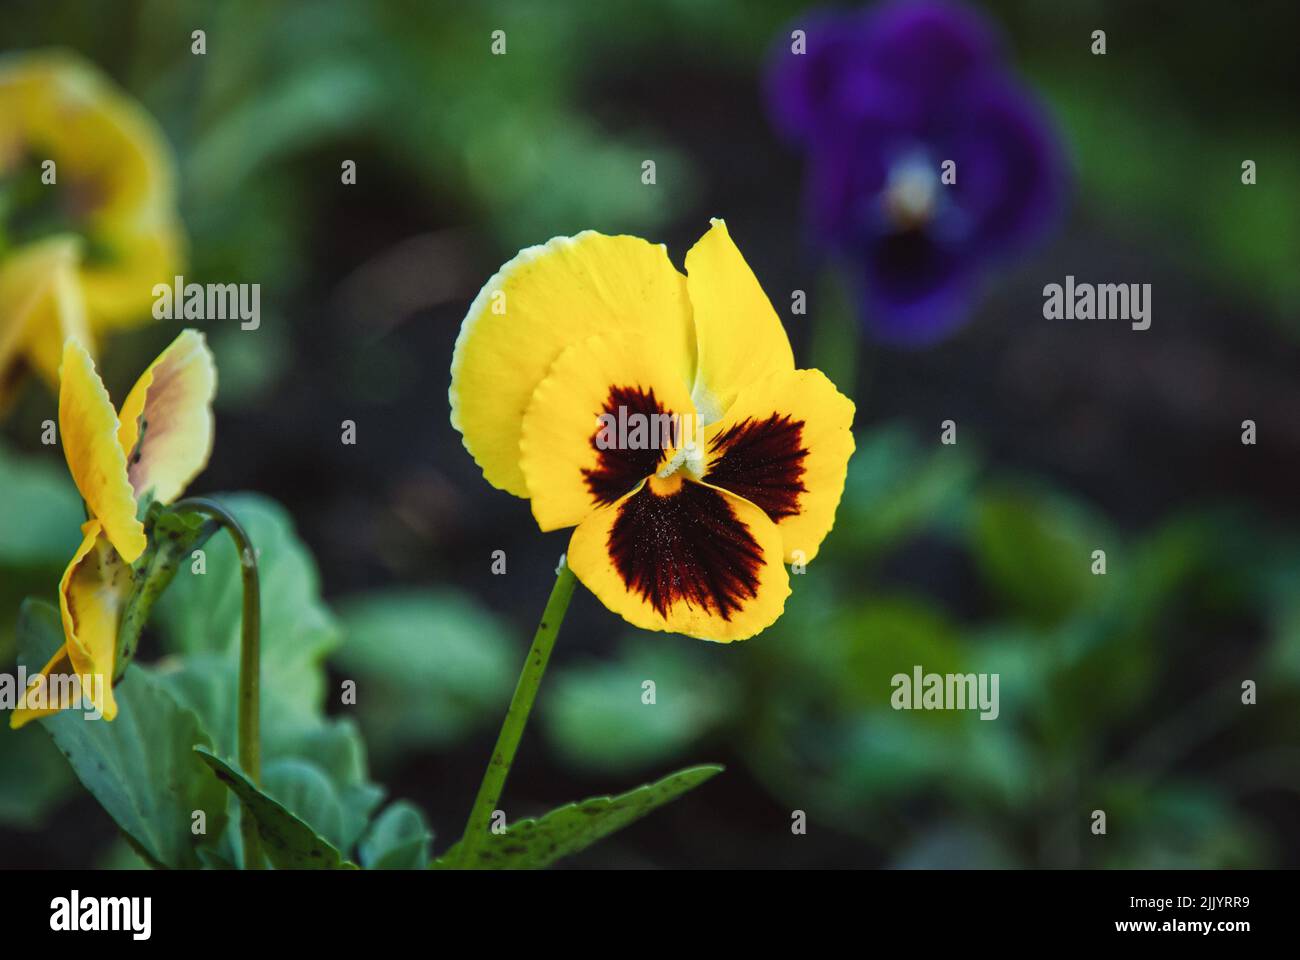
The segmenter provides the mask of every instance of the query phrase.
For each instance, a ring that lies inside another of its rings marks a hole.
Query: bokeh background
[[[424,811],[441,850],[458,837],[567,534],[539,534],[525,504],[487,486],[448,422],[449,359],[460,321],[477,288],[520,247],[589,228],[664,241],[677,264],[713,216],[722,216],[786,323],[800,366],[821,365],[858,404],[857,448],[835,530],[772,630],[731,647],[637,632],[579,591],[504,798],[511,819],[594,794],[618,792],[692,762],[722,761],[724,775],[572,861],[571,866],[762,866],[1223,867],[1300,865],[1300,540],[1295,496],[1300,486],[1300,137],[1295,7],[1287,3],[992,2],[981,7],[1003,32],[1011,61],[1053,114],[1066,142],[1075,184],[1063,229],[991,280],[972,323],[939,346],[908,352],[859,339],[849,287],[810,250],[802,220],[802,158],[773,132],[760,92],[763,63],[806,7],[798,2],[637,2],[14,2],[5,4],[4,49],[73,48],[101,67],[157,117],[176,153],[191,281],[261,283],[262,329],[206,324],[220,372],[216,451],[195,492],[254,491],[281,502],[316,565],[329,617],[324,710],[359,724],[373,781]],[[56,452],[38,442],[55,398],[33,382],[0,428],[0,663],[10,670],[18,599],[53,592],[76,537],[77,500]],[[0,734],[0,866],[45,867],[131,863],[110,821],[35,727]],[[918,663],[930,670],[1001,674],[1001,716],[891,711],[889,677]],[[1042,286],[1065,278],[1153,284],[1153,325],[1042,319]],[[165,320],[110,339],[101,353],[105,379],[116,398],[180,325]],[[789,315],[793,289],[809,291],[809,315]],[[342,680],[358,681],[358,706],[339,703]],[[1241,160],[1258,162],[1259,185],[1241,185]],[[1091,56],[1089,34],[1107,30],[1108,55]],[[1108,811],[1108,835],[1089,833],[1092,810]],[[506,30],[508,55],[490,55],[492,30]],[[958,444],[938,443],[944,419],[958,422]],[[1241,444],[1241,421],[1258,421],[1258,444]],[[1241,705],[1240,683],[1258,683],[1258,705]],[[791,834],[791,811],[807,811],[808,834]],[[340,444],[342,420],[357,422],[357,445]],[[207,55],[189,52],[195,28],[207,31]],[[1106,577],[1088,570],[1097,548],[1109,557]],[[657,704],[641,704],[642,680],[656,680]],[[357,162],[357,184],[339,183],[345,159]],[[491,574],[492,551],[506,551],[507,574]],[[644,159],[657,162],[656,185],[640,182]],[[141,659],[166,652],[151,634]]]

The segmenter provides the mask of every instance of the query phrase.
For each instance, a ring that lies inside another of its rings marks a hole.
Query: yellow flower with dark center
[[[853,406],[819,370],[796,370],[788,338],[771,304],[719,219],[686,256],[684,277],[671,265],[664,247],[633,237],[584,233],[524,250],[487,282],[464,320],[452,359],[451,419],[489,483],[529,501],[541,530],[575,527],[566,559],[574,574],[609,608],[636,626],[724,642],[753,636],[778,619],[790,590],[785,564],[810,562],[833,524],[851,452]]]
[[[171,504],[206,465],[213,442],[212,402],[217,376],[211,354],[201,333],[187,329],[146,369],[116,413],[89,354],[80,342],[70,338],[63,347],[59,391],[59,428],[68,468],[86,506],[88,519],[82,527],[83,540],[61,578],[59,596],[65,643],[40,673],[44,676],[69,675],[94,679],[82,692],[109,721],[117,714],[112,689],[121,614],[135,584],[131,566],[147,548],[146,530],[140,517],[151,502]],[[33,708],[22,705],[10,716],[12,728],[70,705],[66,703]]]
[[[63,51],[0,56],[0,409],[29,368],[55,386],[64,341],[74,335],[91,350],[104,332],[150,320],[153,284],[172,281],[182,259],[184,240],[177,213],[172,158],[163,136],[150,116],[84,60]]]

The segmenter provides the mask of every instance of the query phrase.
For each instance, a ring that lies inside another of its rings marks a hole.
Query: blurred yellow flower
[[[90,64],[69,52],[14,53],[0,58],[0,410],[25,372],[32,369],[54,387],[63,341],[74,335],[92,350],[103,332],[149,320],[153,285],[170,282],[180,269],[185,243],[177,212],[172,155],[153,119]]]
[[[687,254],[685,277],[671,265],[664,247],[632,237],[587,232],[523,251],[486,284],[463,323],[452,363],[451,420],[491,484],[530,500],[534,516],[543,531],[575,526],[567,558],[573,572],[606,606],[636,626],[724,642],[753,636],[779,618],[790,590],[785,565],[810,562],[833,524],[851,453],[853,406],[819,370],[798,370],[781,321],[720,219]]]
[[[71,674],[93,680],[86,695],[109,721],[117,714],[112,691],[118,632],[123,608],[134,587],[132,565],[147,548],[146,530],[140,518],[151,502],[171,503],[206,465],[213,442],[212,400],[217,382],[214,361],[201,333],[187,329],[148,366],[116,413],[88,352],[77,339],[69,339],[63,347],[59,393],[59,426],[69,470],[87,508],[88,520],[82,527],[83,541],[62,576],[59,593],[65,643],[40,673],[43,678]],[[14,728],[72,704],[27,705],[26,699],[10,717]],[[44,681],[34,679],[27,692]]]

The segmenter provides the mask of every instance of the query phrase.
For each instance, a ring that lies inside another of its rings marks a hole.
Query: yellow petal
[[[10,729],[18,729],[32,721],[58,712],[61,708],[57,706],[50,706],[48,700],[39,707],[27,705],[27,694],[31,692],[48,678],[76,673],[68,655],[68,646],[66,641],[40,671],[40,677],[30,677],[22,698],[10,717]]]
[[[534,516],[543,531],[576,525],[598,507],[616,501],[656,471],[671,457],[676,446],[691,442],[703,453],[703,433],[697,441],[694,430],[695,417],[686,379],[639,335],[608,335],[591,337],[564,350],[537,388],[525,414],[520,444],[521,460]]]
[[[58,383],[58,368],[64,341],[71,335],[88,341],[84,305],[77,281],[80,241],[73,236],[61,235],[27,245],[5,259],[0,270],[0,385],[29,367],[41,374],[54,389]]]
[[[596,334],[637,333],[653,344],[665,363],[688,381],[693,371],[692,329],[684,279],[672,266],[664,249],[637,238],[586,232],[522,251],[489,280],[470,307],[454,349],[450,392],[451,421],[490,483],[520,497],[529,495],[520,459],[520,439],[525,412],[535,389],[564,348]]]
[[[708,460],[706,480],[754,503],[776,522],[783,536],[785,562],[811,562],[832,525],[845,482],[848,461],[855,447],[851,429],[855,406],[817,369],[773,374],[742,390],[724,418],[705,431]]]
[[[684,479],[679,472],[665,481],[655,477],[615,503],[600,508],[578,526],[572,535],[567,560],[574,573],[610,610],[642,629],[674,632],[708,640],[724,642],[752,637],[779,618],[791,589],[782,557],[781,537],[776,527],[758,507],[720,488]]]
[[[150,490],[156,500],[170,504],[206,465],[213,444],[213,418],[211,406],[216,386],[215,362],[202,334],[194,330],[185,330],[160,354],[139,379],[122,405],[118,435],[120,449],[127,458],[130,483],[137,499]]]
[[[131,571],[105,535],[101,523],[92,519],[82,526],[84,539],[65,571],[60,583],[60,607],[68,657],[78,675],[96,678],[91,687],[91,700],[109,721],[116,716],[116,706],[112,691],[118,630],[124,606],[132,588]]]
[[[76,239],[60,237],[44,242],[30,245],[0,259],[0,369],[17,360],[17,356],[28,337],[29,318],[40,302],[47,297],[57,274],[66,262],[76,261]]]
[[[137,505],[128,475],[126,457],[118,441],[118,420],[105,389],[85,348],[74,338],[65,344],[60,374],[59,417],[60,431],[66,459],[75,483],[92,516],[102,522],[105,535],[128,563],[133,563],[145,549],[146,539],[142,523],[136,517]]]
[[[74,258],[63,263],[54,275],[47,294],[38,305],[29,322],[26,348],[28,363],[53,388],[57,387],[63,346],[70,337],[88,345],[92,342],[82,290],[76,271],[77,260]]]
[[[714,219],[711,228],[688,253],[685,262],[697,340],[697,370],[693,393],[695,404],[707,423],[718,419],[724,414],[742,388],[769,373],[794,370],[794,359],[787,335],[773,307],[720,219]]]

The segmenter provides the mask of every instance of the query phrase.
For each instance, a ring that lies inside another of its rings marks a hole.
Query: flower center
[[[103,203],[102,191],[89,179],[76,179],[72,171],[57,170],[59,187],[45,181],[46,172],[32,153],[15,153],[0,157],[0,252],[60,234],[68,233],[80,236],[84,242],[82,256],[85,262],[99,264],[113,262],[112,250],[89,231],[89,218]]]
[[[666,478],[656,475],[649,478],[648,485],[651,492],[658,496],[670,496],[676,494],[681,488],[684,482],[683,475],[679,471]]]
[[[891,167],[883,193],[883,205],[888,218],[901,232],[925,226],[933,219],[939,200],[938,190],[939,179],[932,163],[923,156],[910,155],[897,162]]]
[[[705,471],[704,450],[693,438],[688,438],[682,447],[676,450],[671,458],[656,474],[652,481],[652,489],[654,489],[654,479],[665,480],[688,478],[698,480],[703,477]]]

